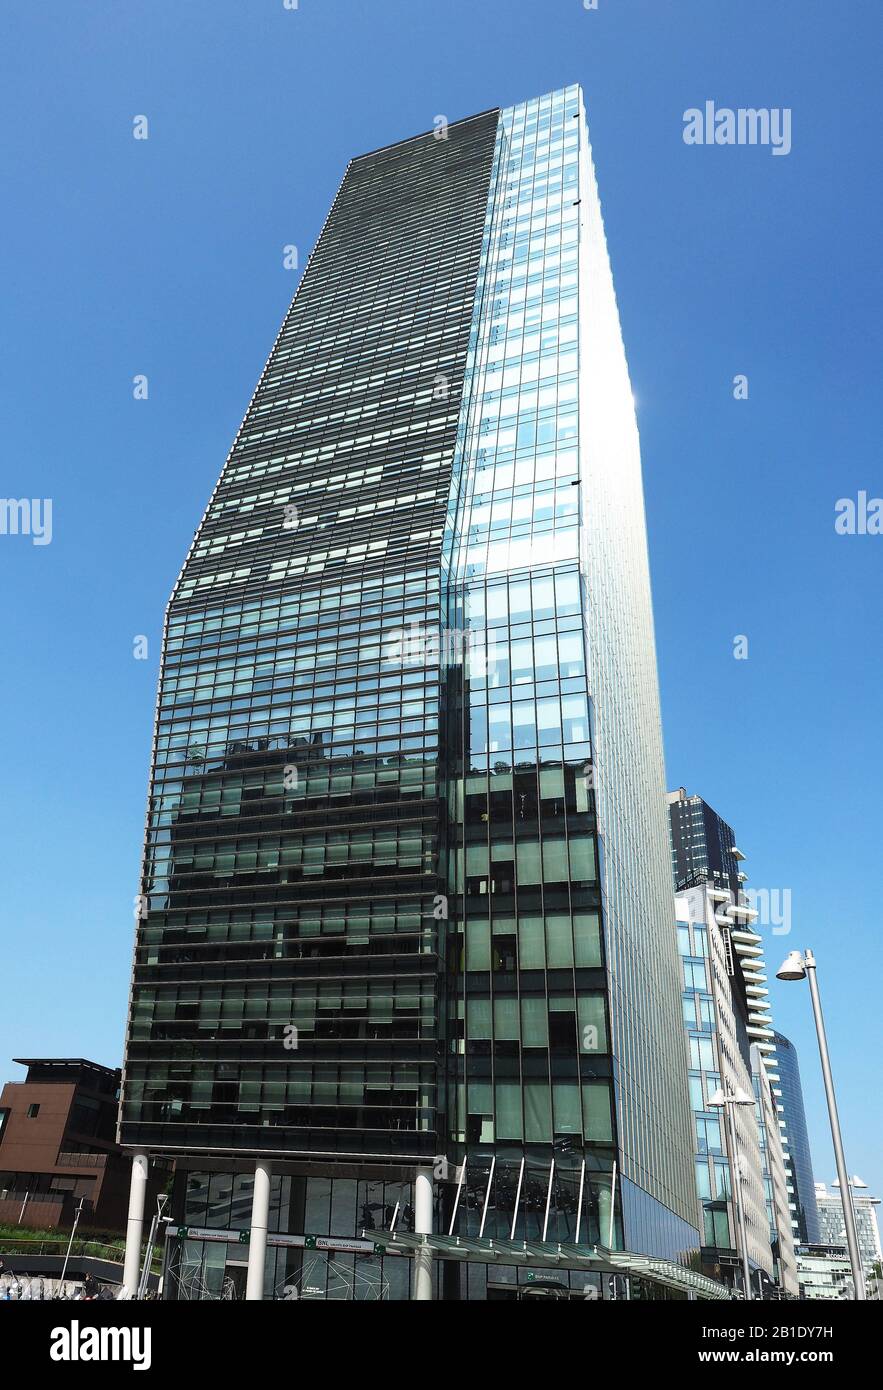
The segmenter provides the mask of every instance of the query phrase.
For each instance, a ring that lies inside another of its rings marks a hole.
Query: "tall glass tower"
[[[821,1237],[811,1153],[806,1122],[798,1055],[793,1043],[777,1030],[774,1035],[779,1074],[778,1089],[778,1102],[783,1116],[786,1141],[790,1157],[791,1197],[795,1241],[804,1244],[820,1244]]]
[[[168,1286],[177,1298],[290,1291],[302,1297],[408,1297],[410,1235],[417,1297],[507,1297],[527,1275],[515,1262],[459,1263],[423,1236],[536,1242],[609,1247],[685,1262],[699,1245],[666,824],[660,723],[638,437],[580,90],[576,87],[449,125],[351,161],[175,587],[166,615],[121,1113],[121,1137],[140,1172],[150,1154],[177,1157]],[[602,1279],[576,1263],[564,1287],[605,1293]]]

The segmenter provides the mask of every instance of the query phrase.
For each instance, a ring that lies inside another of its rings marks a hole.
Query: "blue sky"
[[[669,783],[703,794],[736,828],[753,887],[792,890],[792,935],[767,942],[771,968],[787,948],[812,946],[818,958],[850,1166],[883,1196],[880,1054],[881,577],[883,537],[834,534],[834,504],[840,497],[883,494],[880,453],[879,85],[873,65],[883,26],[876,6],[812,0],[603,0],[590,12],[577,0],[302,0],[296,12],[276,0],[95,0],[89,5],[9,0],[2,62],[5,312],[2,358],[3,496],[53,498],[52,545],[2,535],[4,699],[0,862],[0,1077],[13,1078],[12,1055],[85,1055],[115,1065],[121,1053],[162,610],[295,286],[281,248],[311,249],[349,157],[454,119],[579,81],[583,84],[642,436]],[[704,104],[792,109],[792,151],[784,158],[763,147],[687,147],[682,138],[684,110]],[[799,1047],[817,1177],[834,1173],[806,988],[791,984],[773,991],[775,1022]],[[133,401],[132,377],[149,376],[149,400]],[[748,375],[749,399],[733,400],[735,374]],[[149,140],[132,139],[135,116],[149,117]],[[148,636],[149,660],[133,659],[133,639]],[[736,636],[748,636],[748,660],[733,659]]]

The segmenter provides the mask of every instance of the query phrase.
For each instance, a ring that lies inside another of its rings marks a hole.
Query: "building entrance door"
[[[228,1260],[225,1265],[224,1296],[236,1301],[244,1301],[246,1292],[247,1270],[247,1264],[240,1261],[232,1261]]]

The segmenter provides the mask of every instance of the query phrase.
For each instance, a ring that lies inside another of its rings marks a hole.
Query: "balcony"
[[[727,916],[731,918],[740,918],[746,921],[751,921],[757,918],[758,914],[758,910],[747,905],[736,903],[732,903],[726,909]]]

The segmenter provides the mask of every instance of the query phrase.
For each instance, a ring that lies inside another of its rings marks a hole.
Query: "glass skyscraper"
[[[797,1052],[790,1040],[776,1030],[774,1035],[779,1077],[775,1091],[783,1119],[789,1160],[791,1190],[789,1196],[794,1226],[794,1239],[797,1244],[820,1244],[821,1238],[811,1154],[808,1135]]]
[[[251,1296],[408,1297],[409,1264],[394,1247],[411,1233],[610,1247],[687,1263],[699,1245],[666,823],[659,707],[637,430],[579,87],[487,112],[351,161],[177,582],[166,615],[121,1113],[121,1140],[134,1155],[177,1158],[167,1286],[175,1297]],[[506,1297],[526,1275],[512,1263],[456,1263],[434,1246],[437,1297]],[[596,1274],[563,1270],[567,1290],[605,1292]]]

